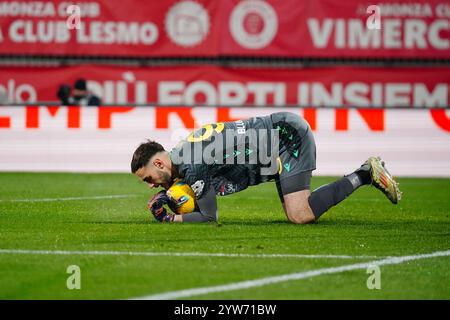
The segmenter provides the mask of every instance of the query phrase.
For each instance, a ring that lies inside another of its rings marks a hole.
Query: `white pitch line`
[[[450,256],[450,250],[445,251],[440,251],[428,254],[423,254],[407,256],[391,257],[384,259],[361,263],[346,265],[337,267],[325,268],[320,269],[269,277],[246,281],[237,282],[224,285],[188,289],[161,293],[135,298],[133,299],[146,300],[163,300],[185,298],[212,293],[246,289],[250,288],[259,287],[266,285],[289,281],[315,277],[326,274],[334,274],[353,270],[366,269],[371,266],[393,265],[415,260],[446,256]]]
[[[125,194],[121,195],[112,195],[98,196],[76,197],[54,198],[48,198],[26,199],[0,199],[0,202],[44,202],[63,201],[71,201],[82,200],[103,199],[108,199],[123,198],[132,197],[136,197],[139,195],[133,194]]]
[[[0,254],[25,254],[48,255],[92,255],[133,256],[153,256],[186,257],[216,257],[239,258],[289,258],[312,259],[360,259],[377,258],[374,256],[361,256],[339,255],[323,255],[301,254],[264,254],[216,253],[188,252],[143,252],[121,251],[78,251],[56,250],[34,250],[12,249],[0,249]]]

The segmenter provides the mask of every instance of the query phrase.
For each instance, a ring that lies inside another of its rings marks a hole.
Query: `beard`
[[[172,180],[170,174],[169,174],[166,172],[162,172],[160,176],[160,177],[163,182],[161,185],[166,189],[168,189],[170,187]]]

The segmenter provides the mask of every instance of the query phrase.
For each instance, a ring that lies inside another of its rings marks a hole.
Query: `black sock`
[[[354,172],[354,173],[358,175],[359,179],[360,178],[363,185],[370,184],[371,184],[372,180],[370,173],[370,171],[366,170],[358,170]]]
[[[311,208],[315,216],[316,220],[324,213],[328,210],[333,206],[337,204],[346,198],[352,193],[360,186],[363,184],[360,177],[355,172],[332,183],[322,186],[314,191],[313,191],[308,200]]]

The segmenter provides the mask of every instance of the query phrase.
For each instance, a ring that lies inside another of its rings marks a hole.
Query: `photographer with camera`
[[[81,78],[76,80],[74,84],[73,91],[69,84],[64,84],[60,86],[58,90],[57,95],[63,105],[70,105],[93,106],[97,106],[101,105],[101,99],[87,90],[87,84],[85,79]]]

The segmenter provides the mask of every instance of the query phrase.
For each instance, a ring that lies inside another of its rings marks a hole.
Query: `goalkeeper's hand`
[[[170,198],[166,195],[166,191],[162,190],[153,196],[153,197],[148,203],[148,207],[151,212],[157,221],[162,222],[160,223],[168,222],[172,222],[174,218],[173,215],[167,213],[167,211],[164,207],[164,205],[170,202]]]

